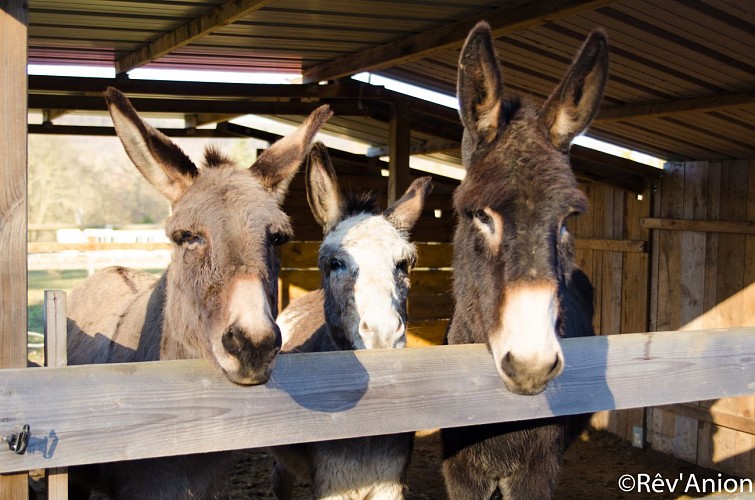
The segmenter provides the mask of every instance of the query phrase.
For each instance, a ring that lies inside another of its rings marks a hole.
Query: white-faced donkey
[[[378,211],[375,198],[370,196],[342,197],[326,148],[317,143],[312,150],[306,172],[308,201],[315,217],[323,226],[325,235],[320,248],[318,262],[322,277],[322,288],[293,301],[278,318],[284,341],[283,352],[306,352],[405,347],[406,341],[406,303],[409,286],[409,272],[416,259],[416,250],[407,233],[420,217],[425,199],[432,187],[429,176],[415,180],[402,197],[382,213]],[[291,498],[294,479],[298,477],[311,483],[315,499],[403,499],[403,478],[412,450],[413,432],[393,435],[368,437],[302,444],[271,448],[277,461],[272,480],[274,496],[279,500]]]

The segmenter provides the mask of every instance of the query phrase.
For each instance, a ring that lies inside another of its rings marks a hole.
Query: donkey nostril
[[[548,373],[548,375],[554,374],[560,370],[562,364],[562,360],[561,356],[557,355],[556,356],[555,360]]]
[[[243,332],[239,328],[232,326],[227,329],[223,335],[222,340],[223,347],[230,353],[234,354],[238,354],[241,350],[241,346],[240,337],[243,336]]]
[[[514,377],[516,373],[513,365],[514,359],[512,354],[509,350],[503,357],[501,361],[501,367],[504,373],[510,377]]]

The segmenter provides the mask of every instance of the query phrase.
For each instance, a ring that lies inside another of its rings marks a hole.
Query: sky
[[[277,73],[273,74],[231,72],[176,70],[137,68],[128,73],[131,79],[187,81],[202,81],[220,83],[265,83],[269,84],[292,83],[297,81],[302,75]],[[370,73],[360,73],[352,77],[356,80],[365,82],[452,108],[458,109],[457,97],[432,91]],[[664,160],[582,135],[575,138],[573,143],[645,164],[658,168],[663,168]],[[29,75],[76,76],[110,78],[116,77],[114,68],[106,67],[40,65],[28,65]],[[464,171],[455,165],[413,156],[410,161],[412,167],[421,170],[440,174],[459,179],[463,177]],[[234,120],[233,122],[283,135],[294,129],[292,125],[278,122],[263,117],[248,115]],[[329,147],[343,150],[358,154],[365,154],[371,145],[321,132],[322,140]]]

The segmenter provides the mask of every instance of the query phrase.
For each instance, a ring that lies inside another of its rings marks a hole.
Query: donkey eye
[[[345,267],[344,263],[340,260],[334,258],[329,260],[328,266],[331,271],[336,271],[341,269]]]
[[[490,216],[483,210],[478,210],[474,212],[473,217],[477,219],[480,222],[484,224],[489,224],[491,220]]]
[[[269,237],[269,240],[272,245],[279,246],[284,244],[289,241],[289,235],[281,232],[271,233]]]
[[[410,265],[409,260],[407,259],[403,259],[398,262],[397,261],[396,267],[397,269],[404,273],[408,273]]]
[[[203,237],[197,233],[195,233],[190,231],[185,230],[181,231],[178,231],[174,234],[173,239],[177,244],[185,246],[187,249],[192,250],[205,243],[205,241]]]

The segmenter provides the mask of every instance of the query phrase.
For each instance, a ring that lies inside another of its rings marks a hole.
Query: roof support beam
[[[410,149],[411,142],[410,113],[408,106],[401,104],[391,105],[389,124],[389,170],[387,199],[389,206],[399,199],[408,188],[411,182],[409,171]]]
[[[319,64],[304,70],[302,79],[306,83],[315,82],[344,77],[364,71],[374,71],[397,65],[407,61],[424,58],[436,52],[461,46],[471,28],[479,21],[486,20],[491,26],[495,38],[544,23],[550,22],[611,3],[615,0],[516,0],[506,6],[464,19],[334,60]]]
[[[230,0],[205,13],[173,31],[162,36],[156,40],[117,60],[115,65],[117,74],[121,74],[151,62],[190,43],[208,35],[217,30],[271,3],[274,0]]]
[[[631,104],[605,109],[599,113],[594,122],[605,123],[623,120],[642,118],[656,118],[690,112],[703,112],[712,111],[734,107],[741,107],[755,102],[755,89],[743,92],[723,94],[716,94],[708,96]]]

